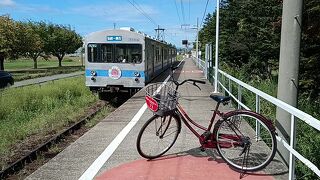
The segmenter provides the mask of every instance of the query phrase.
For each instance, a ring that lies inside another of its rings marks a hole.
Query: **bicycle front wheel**
[[[138,134],[136,146],[139,153],[142,157],[149,159],[153,159],[159,157],[168,151],[172,147],[176,140],[180,132],[181,127],[181,123],[179,118],[175,115],[165,116],[161,116],[155,115],[149,119],[144,125]]]
[[[214,132],[216,132],[217,150],[221,157],[231,166],[237,170],[248,171],[257,171],[262,169],[268,165],[275,156],[276,148],[276,140],[273,126],[269,121],[262,116],[253,112],[249,111],[234,111],[234,112],[227,114],[223,120],[219,120],[216,125]]]

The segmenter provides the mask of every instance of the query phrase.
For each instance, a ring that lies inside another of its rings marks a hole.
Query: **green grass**
[[[13,60],[9,60],[5,61],[4,66],[6,71],[24,70],[33,69],[33,60],[29,59],[25,59],[21,58],[22,59]],[[49,60],[45,60],[41,58],[38,58],[38,68],[43,69],[43,68],[58,67],[58,60],[55,58],[50,58]],[[81,61],[79,57],[65,57],[63,61],[62,62],[62,66],[80,66],[82,65]]]
[[[183,55],[177,55],[177,61],[182,61],[183,59]]]
[[[48,59],[50,60],[45,60],[41,58],[39,58],[38,63],[38,67],[37,69],[33,69],[33,61],[29,59],[23,59],[11,60],[5,61],[5,70],[10,72],[12,74],[15,81],[19,81],[29,79],[47,76],[58,74],[70,73],[84,70],[84,67],[83,67],[79,57],[65,57],[63,61],[62,62],[62,67],[58,67],[58,60],[54,58]]]
[[[11,71],[9,72],[12,74],[15,81],[19,81],[23,80],[36,78],[40,77],[49,76],[57,74],[66,74],[78,71],[83,71],[84,69],[84,67],[80,66],[65,66],[63,67],[56,67],[44,69],[31,70],[27,70]]]
[[[319,151],[320,147],[320,132],[309,125],[298,119],[297,124],[296,132],[297,136],[297,151],[313,163],[318,167],[320,167],[320,155]],[[298,107],[303,111],[309,114],[319,120],[320,118],[320,98],[310,100],[306,94],[299,95]],[[311,180],[319,178],[316,174],[301,162],[298,160],[296,160],[296,174],[299,179],[306,179]]]
[[[23,88],[8,89],[1,92],[0,101],[0,156],[1,157],[0,167],[4,165],[3,159],[11,154],[11,148],[17,143],[24,140],[31,135],[36,134],[41,137],[51,133],[57,132],[70,123],[74,122],[78,116],[84,113],[84,109],[98,100],[85,86],[83,77],[76,77],[78,78],[73,78],[56,81],[53,83],[40,86],[31,86]]]
[[[272,79],[262,80],[258,78],[254,79],[255,80],[248,81],[244,74],[246,74],[240,70],[238,72],[231,67],[225,66],[224,67],[223,71],[226,72],[234,77],[235,77],[243,82],[248,84],[265,93],[271,96],[276,98],[277,88],[277,82],[275,78]],[[262,114],[273,121],[275,121],[276,117],[276,106],[271,103],[268,101],[262,98],[260,98],[260,113]],[[256,95],[250,91],[244,88],[241,89],[242,98],[242,102],[251,109],[251,110],[256,111]],[[232,94],[233,93],[237,98],[238,96],[238,85],[235,83],[231,81]],[[226,79],[228,78],[224,79],[219,76],[220,80],[224,85],[227,89],[229,86],[229,81]],[[214,70],[211,70],[211,73],[214,73]]]
[[[301,120],[297,120],[296,133],[296,150],[303,156],[309,160],[313,163],[318,167],[320,167],[320,155],[319,151],[320,147],[320,136],[319,132]],[[230,74],[248,84],[276,98],[277,85],[277,81],[274,79],[260,80],[257,78],[249,82],[245,80],[246,78],[241,71],[236,71],[231,68],[227,68],[223,70],[229,74]],[[298,99],[298,109],[307,113],[319,120],[320,118],[320,96],[316,99],[308,99],[308,95],[304,94],[299,94]],[[317,175],[311,171],[308,167],[298,160],[296,160],[296,173],[297,179],[304,179],[309,180],[318,179]],[[261,114],[269,118],[274,121],[276,120],[276,106],[269,102],[265,100],[261,100]],[[254,94],[243,89],[242,94],[242,100],[250,109],[255,110],[255,96]],[[237,97],[237,86],[233,84],[232,91]],[[223,84],[228,88],[228,82],[225,81]]]
[[[95,118],[93,118],[88,121],[87,122],[85,125],[87,128],[90,128],[94,126],[99,122],[100,122],[100,120],[104,118],[108,115],[110,114],[110,112],[114,110],[114,107],[110,106],[112,105],[108,105],[104,107],[93,117]]]

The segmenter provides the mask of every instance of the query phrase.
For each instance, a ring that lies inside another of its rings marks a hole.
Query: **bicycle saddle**
[[[231,100],[231,97],[229,96],[223,96],[215,95],[211,94],[210,97],[211,98],[217,102],[220,103],[226,102]]]

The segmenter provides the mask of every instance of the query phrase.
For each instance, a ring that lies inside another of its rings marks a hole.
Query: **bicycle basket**
[[[176,108],[177,102],[179,97],[178,92],[168,85],[166,84],[158,83],[154,83],[156,84],[151,84],[146,87],[146,93],[145,97],[148,108],[156,114],[161,116],[166,114],[167,113],[168,113]]]

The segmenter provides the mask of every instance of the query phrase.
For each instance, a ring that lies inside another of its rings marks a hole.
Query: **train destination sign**
[[[122,36],[107,36],[107,41],[122,41]]]

